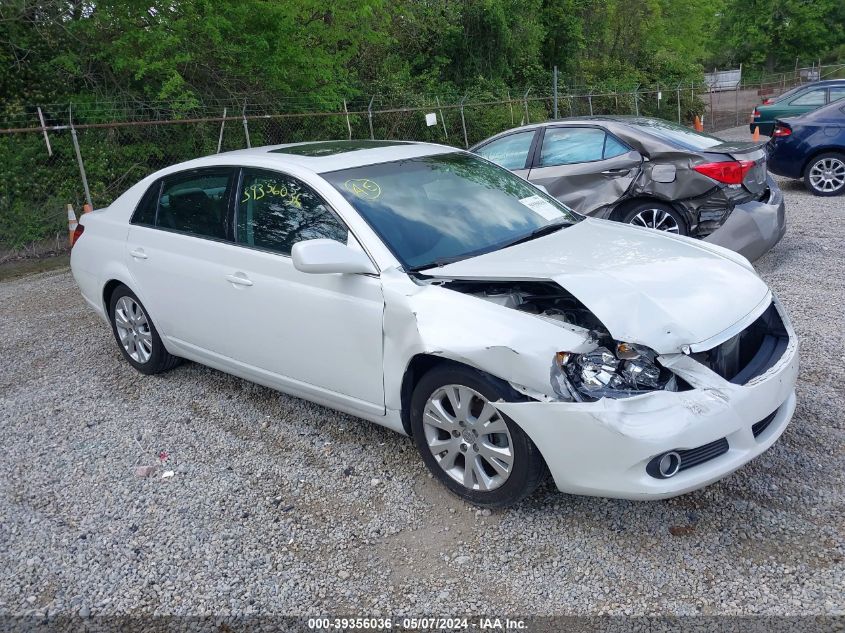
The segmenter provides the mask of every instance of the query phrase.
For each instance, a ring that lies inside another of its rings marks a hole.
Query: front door
[[[244,168],[235,204],[235,244],[228,247],[219,259],[225,274],[221,276],[220,296],[232,317],[225,327],[226,348],[241,361],[259,369],[289,379],[294,387],[341,396],[359,408],[384,410],[382,331],[384,304],[380,280],[377,276],[356,274],[307,274],[294,268],[290,253],[295,242],[326,237],[360,248],[346,226],[316,192],[299,180],[279,172]]]

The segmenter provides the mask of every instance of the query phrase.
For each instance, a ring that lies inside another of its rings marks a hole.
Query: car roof
[[[470,148],[470,151],[493,140],[518,132],[535,130],[539,128],[560,124],[588,126],[592,124],[600,123],[616,131],[621,127],[630,129],[632,127],[652,121],[656,118],[631,115],[592,115],[588,116],[579,116],[554,119],[538,123],[525,125],[509,129],[480,141]]]
[[[453,147],[429,143],[381,140],[332,140],[274,145],[225,152],[198,160],[214,164],[232,163],[232,159],[248,158],[259,158],[264,162],[270,162],[277,166],[294,165],[306,168],[316,173],[325,173],[338,170],[417,157],[464,151]]]
[[[796,87],[797,88],[803,88],[822,87],[832,85],[836,85],[845,83],[845,79],[828,79],[812,82],[807,83]]]

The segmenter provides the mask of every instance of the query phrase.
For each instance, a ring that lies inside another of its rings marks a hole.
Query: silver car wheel
[[[669,233],[680,234],[679,226],[677,220],[669,213],[662,209],[653,208],[649,209],[644,209],[639,212],[628,222],[633,225],[669,232]]]
[[[438,388],[427,400],[423,414],[423,426],[427,444],[439,466],[453,479],[467,489],[481,491],[489,491],[499,487],[506,482],[512,471],[514,463],[513,443],[506,423],[499,411],[480,393],[465,386],[451,384]]]
[[[815,162],[810,170],[809,179],[812,185],[816,190],[827,193],[837,191],[845,185],[845,162],[837,158],[829,157]]]
[[[152,334],[148,320],[141,306],[129,296],[123,296],[116,302],[113,319],[120,342],[127,354],[136,362],[143,364],[149,360],[152,354]]]

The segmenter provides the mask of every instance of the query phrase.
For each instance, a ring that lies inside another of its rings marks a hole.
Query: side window
[[[819,106],[825,103],[825,89],[819,89],[810,91],[794,99],[790,103],[790,105],[801,106]]]
[[[603,158],[606,159],[624,154],[630,151],[630,149],[612,136],[607,134],[605,140]]]
[[[183,173],[164,179],[158,206],[157,227],[215,239],[226,239],[226,222],[232,169],[217,169],[205,171]]]
[[[558,128],[552,127],[546,129],[540,156],[540,166],[553,166],[601,160],[604,153],[605,131],[594,128]]]
[[[478,149],[476,153],[489,160],[507,169],[524,169],[535,133],[535,130],[511,134],[492,142]]]
[[[322,238],[332,239],[345,243],[348,239],[348,230],[316,193],[303,183],[292,177],[276,172],[251,169],[244,169],[241,188],[238,195],[237,212],[237,241],[241,244],[289,255],[294,244],[304,240]]]
[[[161,186],[161,181],[157,181],[146,191],[136,209],[130,221],[131,223],[153,227],[155,226],[156,214]]]
[[[834,102],[845,97],[845,86],[834,86],[829,89],[829,102]]]

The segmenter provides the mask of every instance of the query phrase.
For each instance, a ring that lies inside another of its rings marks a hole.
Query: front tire
[[[815,157],[806,165],[804,176],[805,185],[809,191],[815,195],[827,197],[839,195],[845,193],[845,155],[837,152],[828,152]]]
[[[120,350],[126,360],[139,372],[150,375],[169,370],[177,365],[181,359],[170,354],[165,348],[151,318],[137,296],[126,285],[119,285],[112,293],[109,304],[109,314],[114,336]]]
[[[622,217],[622,223],[658,230],[677,235],[688,235],[686,223],[677,211],[667,204],[649,200],[644,200],[636,204],[627,210]]]
[[[410,413],[412,434],[416,445],[426,465],[436,478],[454,493],[476,505],[491,507],[502,507],[514,504],[528,496],[537,488],[545,473],[545,463],[537,448],[520,427],[491,405],[500,399],[515,400],[520,396],[506,383],[468,367],[450,364],[433,368],[421,378],[413,393]]]

